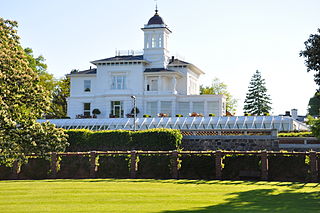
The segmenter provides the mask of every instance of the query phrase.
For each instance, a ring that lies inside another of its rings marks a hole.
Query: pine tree
[[[246,98],[244,104],[244,113],[248,113],[254,115],[261,115],[268,114],[271,109],[271,101],[270,97],[267,93],[267,90],[265,86],[265,81],[266,80],[261,77],[261,73],[257,70],[253,76],[252,76],[248,89],[248,93],[246,94]]]

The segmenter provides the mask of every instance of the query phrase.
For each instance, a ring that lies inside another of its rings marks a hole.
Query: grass
[[[266,182],[236,181],[210,181],[188,180],[152,180],[108,179],[82,179],[80,180],[31,180],[9,181],[0,181],[0,212],[109,212],[155,212],[176,213],[185,212],[190,213],[203,212],[247,212],[320,212],[320,184],[316,183]]]

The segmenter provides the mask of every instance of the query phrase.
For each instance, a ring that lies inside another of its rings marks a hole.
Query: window
[[[170,101],[161,101],[160,104],[161,104],[161,108],[160,113],[164,113],[169,115],[170,117],[172,113],[172,102]]]
[[[84,103],[83,106],[83,114],[85,117],[89,117],[90,115],[91,107],[91,103]]]
[[[219,102],[217,101],[208,101],[207,104],[207,111],[209,115],[211,113],[218,114],[219,110]]]
[[[150,87],[150,91],[158,91],[158,79],[151,79],[150,83],[151,83]]]
[[[123,110],[122,101],[111,101],[111,111],[110,115],[111,115],[110,117],[122,118],[124,114]]]
[[[151,115],[152,116],[156,116],[158,111],[157,108],[157,103],[156,101],[154,102],[147,102],[147,114]]]
[[[91,90],[91,80],[84,80],[84,92],[90,92]]]
[[[162,47],[162,37],[160,35],[159,39],[159,43],[158,46],[161,47]]]
[[[156,41],[155,36],[152,36],[152,42],[151,47],[154,48],[156,47]]]
[[[178,107],[177,111],[178,113],[183,115],[184,116],[188,116],[190,112],[190,106],[189,102],[178,102]]]
[[[204,111],[204,102],[193,102],[193,112],[200,113],[202,113],[203,115]]]
[[[112,84],[111,88],[114,89],[116,89],[121,90],[126,89],[126,76],[122,75],[116,75],[112,76]]]

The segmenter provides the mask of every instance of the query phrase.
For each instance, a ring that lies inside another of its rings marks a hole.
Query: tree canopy
[[[232,114],[236,112],[237,102],[237,100],[233,98],[229,91],[228,90],[227,85],[219,80],[218,78],[214,78],[211,86],[205,86],[201,85],[200,88],[200,94],[208,94],[221,95],[221,94],[226,96],[226,110]]]
[[[267,93],[267,89],[265,85],[265,79],[261,78],[261,74],[257,69],[254,75],[253,75],[249,84],[248,92],[246,96],[243,109],[245,113],[248,113],[254,115],[261,115],[268,114],[271,109],[271,101],[270,97]]]
[[[314,80],[319,87],[320,85],[320,28],[317,30],[319,34],[312,34],[310,35],[308,40],[304,42],[305,46],[305,50],[302,50],[300,53],[300,58],[302,55],[305,59],[305,63],[308,72],[313,71],[315,71],[314,78]]]
[[[17,34],[17,22],[0,18],[0,164],[6,164],[10,165],[15,160],[23,160],[27,154],[34,153],[42,155],[50,151],[63,151],[67,144],[66,140],[66,136],[62,130],[56,128],[51,124],[48,123],[40,124],[35,120],[48,110],[50,105],[50,101],[49,92],[40,83],[40,79],[38,73],[33,69],[28,60],[27,55],[24,50],[20,45],[19,38]]]
[[[308,114],[312,116],[319,116],[320,114],[320,93],[315,93],[315,95],[311,98],[310,98],[308,106]]]

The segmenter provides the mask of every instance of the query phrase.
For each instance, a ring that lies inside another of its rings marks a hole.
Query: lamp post
[[[136,131],[136,96],[131,96],[131,97],[133,100],[133,107],[134,121],[134,131]]]

